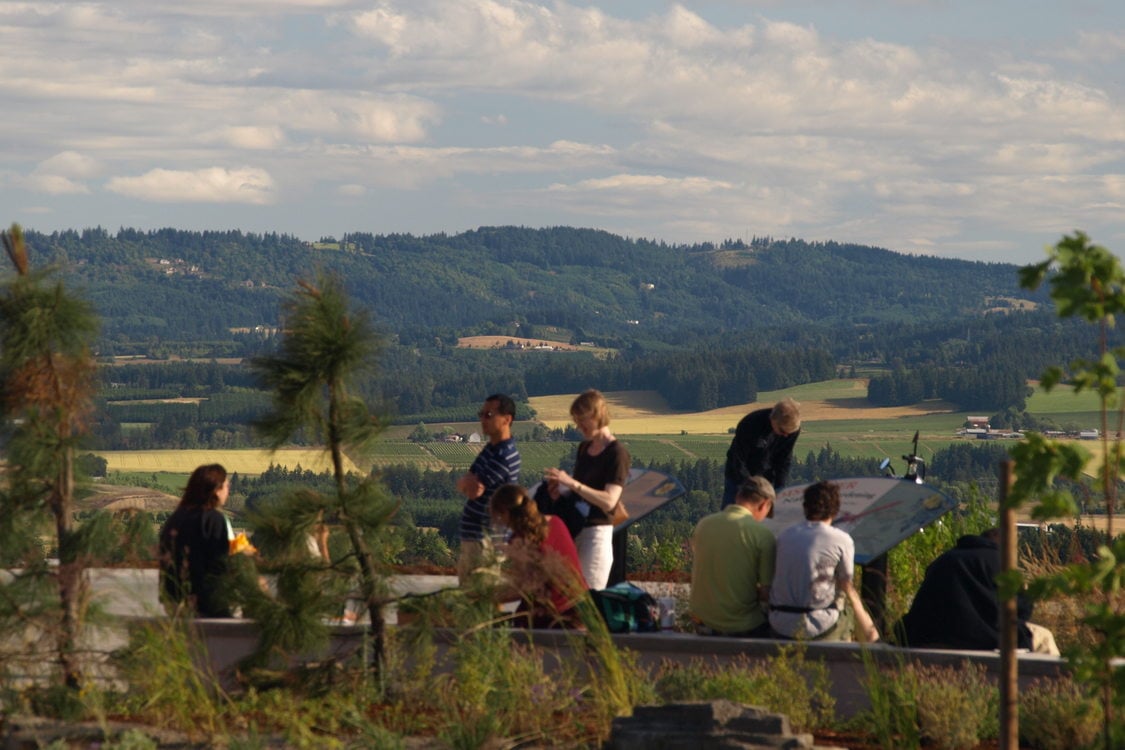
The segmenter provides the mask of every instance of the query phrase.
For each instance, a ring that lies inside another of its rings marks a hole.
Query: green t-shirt
[[[712,629],[725,633],[742,633],[758,627],[767,621],[766,602],[760,601],[757,594],[757,585],[769,586],[774,576],[776,545],[773,533],[755,519],[746,508],[736,504],[700,519],[692,535],[693,557],[690,608],[693,616]]]

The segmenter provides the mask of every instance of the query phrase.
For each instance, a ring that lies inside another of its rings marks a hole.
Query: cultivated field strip
[[[311,470],[318,473],[331,470],[331,461],[325,450],[294,448],[272,452],[264,449],[226,450],[148,450],[126,451],[97,451],[96,454],[106,459],[108,472],[118,472],[191,473],[197,466],[213,463],[222,464],[229,472],[250,475],[258,475],[268,470],[271,466],[282,466],[292,470],[299,467],[303,470]],[[359,468],[345,457],[346,471],[359,472]]]

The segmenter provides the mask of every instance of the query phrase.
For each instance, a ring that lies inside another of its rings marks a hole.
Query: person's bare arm
[[[866,610],[859,594],[851,580],[838,581],[837,585],[844,593],[852,608],[855,624],[856,640],[862,642],[875,642],[880,640],[880,635],[872,619]]]
[[[484,494],[485,486],[477,477],[469,471],[458,479],[456,486],[458,491],[466,498],[472,500],[480,497]]]
[[[607,484],[604,490],[598,490],[582,483],[565,471],[560,469],[548,469],[545,475],[546,480],[557,482],[558,486],[566,487],[572,492],[577,493],[578,497],[608,513],[616,507],[623,491],[623,486],[614,484]]]

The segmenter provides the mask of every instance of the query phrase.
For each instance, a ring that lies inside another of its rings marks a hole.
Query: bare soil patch
[[[90,486],[91,494],[77,501],[78,509],[101,510],[112,512],[134,509],[153,512],[158,511],[171,511],[178,505],[179,498],[157,490],[143,487],[110,485],[98,483]]]
[[[155,404],[186,403],[197,404],[201,403],[206,399],[202,397],[178,397],[174,398],[147,399],[127,400],[119,400],[107,401],[107,403],[112,405],[135,404]]]
[[[458,338],[458,347],[465,348],[488,349],[496,349],[503,348],[511,344],[529,349],[537,347],[550,347],[557,350],[573,351],[589,347],[582,347],[563,342],[538,338],[525,338],[513,336],[471,336]]]

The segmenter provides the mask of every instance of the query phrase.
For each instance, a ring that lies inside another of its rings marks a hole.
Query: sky
[[[0,221],[43,232],[91,227],[279,232],[310,240],[352,232],[452,233],[487,225],[595,227],[628,237],[690,243],[766,236],[867,244],[907,253],[1024,264],[1043,260],[1045,248],[1076,228],[1125,255],[1125,4],[1117,0],[707,0],[672,2],[629,0],[206,0],[0,1]]]

